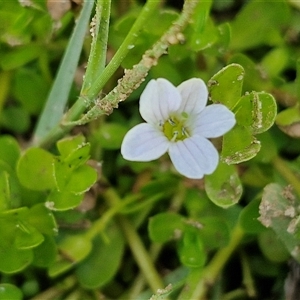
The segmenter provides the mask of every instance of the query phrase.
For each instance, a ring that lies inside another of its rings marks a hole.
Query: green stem
[[[96,13],[92,20],[91,27],[92,42],[91,47],[90,53],[82,87],[81,90],[81,94],[83,94],[83,91],[91,87],[93,83],[103,72],[105,68],[108,38],[110,16],[111,0],[98,0],[96,7]]]
[[[242,268],[243,278],[243,285],[245,286],[247,293],[247,294],[250,298],[254,298],[256,297],[256,293],[255,284],[252,276],[250,264],[248,258],[243,250],[242,252],[241,250],[240,255]]]
[[[151,259],[134,227],[126,217],[119,215],[117,217],[117,221],[126,238],[130,248],[133,254],[139,267],[143,273],[151,289],[155,292],[159,289],[162,289],[164,286],[163,282],[156,270]],[[111,188],[112,189],[107,189],[104,195],[105,198],[112,207],[120,204],[121,200],[115,190]]]
[[[283,177],[285,179],[292,185],[298,196],[299,198],[300,196],[300,192],[299,177],[297,177],[289,167],[286,161],[285,161],[278,156],[274,158],[272,162],[275,168]]]
[[[118,213],[127,205],[139,199],[138,195],[137,197],[133,197],[118,203],[113,206],[102,215],[101,218],[94,222],[87,232],[86,235],[89,239],[93,239],[96,235],[102,232],[106,227],[110,220]],[[114,193],[113,189],[112,191],[108,193]],[[111,189],[113,188],[108,188]]]
[[[86,90],[82,90],[81,95],[75,103],[66,114],[64,118],[65,123],[76,121],[97,96],[100,92],[108,80],[120,65],[123,60],[134,44],[142,28],[147,22],[157,8],[161,1],[155,0],[148,0],[124,41],[115,55],[108,65],[101,74],[97,73],[97,77],[91,87],[88,83],[82,87]],[[75,125],[59,125],[54,128],[45,136],[41,136],[41,139],[37,139],[34,141],[35,145],[47,148],[62,136],[71,130]],[[108,4],[108,1],[103,0],[103,4]],[[104,23],[109,21],[107,20],[103,20]]]
[[[191,284],[187,284],[186,288],[184,288],[178,299],[182,300],[189,299],[195,299],[202,300],[206,299],[206,295],[209,287],[212,286],[229,258],[238,246],[243,236],[243,232],[241,228],[237,225],[234,229],[229,243],[226,247],[219,250],[215,255],[209,264],[202,270],[195,270],[194,272],[195,276],[193,276],[193,270],[191,277],[199,276],[198,278],[194,278],[191,280]]]
[[[107,66],[104,71],[95,81],[91,88],[87,90],[83,90],[82,94],[87,96],[88,99],[95,99],[104,86],[114,73],[120,65],[130,50],[135,46],[135,42],[137,38],[139,33],[153,14],[160,4],[161,1],[155,0],[148,0],[144,6],[142,10],[134,24],[123,42]]]
[[[80,55],[86,32],[86,30],[94,4],[93,1],[89,1],[85,0],[83,6],[83,7],[63,57],[56,77],[44,108],[38,121],[34,134],[35,143],[37,143],[50,133],[49,132],[59,124],[64,112],[66,104],[68,100],[69,94],[74,78]]]

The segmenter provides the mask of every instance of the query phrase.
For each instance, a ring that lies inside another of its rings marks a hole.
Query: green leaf
[[[19,221],[17,225],[18,228],[16,232],[15,241],[15,245],[17,249],[30,249],[35,247],[42,243],[44,239],[43,235],[34,227],[27,223]]]
[[[300,231],[300,226],[297,213],[299,205],[299,201],[294,194],[289,186],[285,188],[276,183],[271,183],[264,188],[261,203],[259,207],[259,213],[260,215],[259,220],[265,227],[273,229],[277,237],[285,246],[291,255],[299,262],[300,260],[300,253],[299,249],[300,237],[296,235]]]
[[[95,169],[88,165],[82,165],[76,168],[69,164],[56,159],[54,162],[55,176],[58,191],[64,192],[68,192],[76,194],[81,194],[89,190],[94,183],[96,182],[97,178],[97,173]]]
[[[92,244],[90,240],[86,236],[82,235],[72,235],[74,236],[69,235],[59,243],[58,247],[60,252],[63,255],[52,265],[51,265],[48,271],[50,276],[53,277],[65,272],[71,268],[77,263],[83,260],[91,252],[92,248]]]
[[[264,69],[268,76],[272,78],[280,75],[282,71],[286,69],[289,64],[290,57],[291,53],[289,52],[287,48],[278,47],[270,51],[266,54],[261,62],[261,65]]]
[[[246,55],[241,53],[233,54],[233,55],[228,62],[237,64],[241,65],[244,68],[245,72],[243,87],[244,91],[249,92],[253,91],[254,90],[269,90],[271,89],[271,85],[270,81],[266,77],[264,71],[265,70],[261,67],[258,68],[257,64],[247,56]]]
[[[15,238],[17,233],[18,227],[17,227],[19,219],[22,214],[27,211],[24,207],[19,209],[13,210],[0,214],[0,271],[7,273],[12,273],[20,271],[26,267],[27,265],[31,263],[33,257],[31,249],[18,249],[15,244]]]
[[[56,211],[62,211],[71,209],[77,207],[81,202],[83,200],[84,194],[75,194],[67,191],[61,192],[53,190],[48,196],[45,204],[48,209]]]
[[[3,70],[9,70],[13,69],[18,68],[39,57],[42,50],[41,46],[36,44],[32,44],[19,46],[13,49],[6,53],[1,55],[0,60],[0,65]]]
[[[38,266],[36,267],[41,267],[45,268],[46,267],[50,267],[55,261],[56,257],[58,253],[56,243],[52,236],[45,235],[44,237],[44,241],[39,245],[33,249],[33,265]]]
[[[0,170],[0,211],[2,211],[8,209],[10,205],[10,188],[9,179],[9,175],[8,173],[4,171],[2,173]]]
[[[282,242],[274,232],[275,231],[269,230],[265,230],[259,234],[258,237],[258,243],[261,250],[265,257],[269,259],[270,261],[278,263],[282,262],[286,262],[290,256],[290,255],[286,248]]]
[[[58,230],[55,218],[50,210],[46,208],[44,203],[40,203],[31,207],[27,213],[25,217],[27,222],[39,230],[42,234],[49,235],[54,235],[56,234]]]
[[[276,119],[276,123],[283,132],[294,138],[299,138],[300,136],[300,131],[299,127],[300,123],[300,110],[299,105],[296,105],[296,106],[288,108],[282,111],[277,115]]]
[[[35,138],[37,142],[46,136],[60,121],[63,115],[69,96],[70,91],[74,78],[78,63],[86,33],[87,26],[90,20],[90,15],[95,2],[91,1],[85,1],[79,17],[77,20],[74,30],[70,39],[59,69],[57,76],[56,74],[55,80],[42,113],[40,116],[37,127],[35,131]]]
[[[148,230],[150,239],[155,242],[159,243],[163,243],[175,238],[178,238],[181,234],[184,228],[184,224],[185,218],[178,214],[172,213],[160,213],[150,218],[148,226]]]
[[[210,95],[210,99],[215,103],[221,103],[225,105],[230,109],[234,108],[238,102],[241,96],[242,89],[244,76],[244,70],[242,66],[237,64],[230,64],[222,69],[211,78],[208,82],[208,87]]]
[[[15,300],[21,300],[23,299],[23,295],[20,289],[17,287],[11,284],[7,283],[3,283],[1,284],[0,285],[0,299]]]
[[[11,106],[6,108],[5,108],[0,116],[0,124],[7,129],[16,133],[24,133],[29,129],[30,125],[30,118],[28,113],[23,107],[17,106]]]
[[[273,96],[267,93],[263,92],[252,92],[249,94],[247,94],[241,98],[234,110],[236,118],[238,124],[250,129],[251,133],[254,135],[262,133],[269,129],[274,123],[277,112],[277,107],[276,102]]]
[[[206,261],[206,255],[201,237],[198,229],[190,226],[190,228],[186,228],[184,232],[183,231],[183,236],[179,243],[178,252],[181,263],[186,266],[192,268],[198,268],[203,267]]]
[[[226,222],[220,218],[216,218],[215,216],[211,217],[207,216],[208,217],[203,217],[199,218],[199,222],[201,225],[201,236],[205,249],[211,250],[223,247],[227,245],[230,239],[230,233],[228,224],[226,224]]]
[[[46,190],[55,187],[53,167],[54,158],[52,154],[40,148],[29,148],[22,156],[19,161],[17,167],[17,174],[21,184],[29,189],[36,190]]]
[[[247,3],[239,13],[232,23],[232,37],[231,48],[236,49],[243,50],[260,46],[261,45],[280,45],[283,41],[283,39],[281,31],[285,25],[287,25],[290,19],[290,11],[286,1],[265,1],[255,0]],[[251,24],[251,26],[247,25]]]
[[[13,91],[14,95],[21,105],[25,108],[28,113],[36,115],[40,112],[46,99],[49,88],[48,82],[43,78],[41,74],[36,71],[32,69],[27,69],[23,68],[18,70],[15,76],[13,86]]]
[[[120,149],[122,141],[128,129],[124,126],[121,125],[117,123],[106,123],[101,126],[100,126],[99,130],[96,134],[98,135],[95,137],[103,149],[112,149],[112,150],[116,149]]]
[[[245,161],[249,160],[255,156],[260,150],[260,142],[253,136],[251,132],[244,127],[237,124],[234,128],[224,135],[221,156],[222,161],[228,164],[236,164]]]
[[[85,137],[81,134],[79,134],[79,135],[67,137],[58,141],[56,145],[61,155],[62,159],[65,159],[79,147],[79,145],[85,144]]]
[[[240,222],[241,227],[246,233],[255,234],[259,233],[265,230],[264,226],[258,221],[259,215],[259,210],[260,200],[261,199],[257,198],[252,200],[248,203],[246,207],[244,207],[240,215],[239,224]]]
[[[4,161],[11,167],[14,169],[18,159],[19,159],[20,155],[20,150],[18,142],[12,137],[8,135],[4,135],[0,137],[0,159]]]
[[[242,185],[236,170],[234,166],[225,164],[220,162],[217,168],[214,173],[205,177],[205,189],[208,196],[216,205],[226,208],[235,204],[239,201],[242,195],[243,190]]]
[[[103,241],[103,238],[99,235],[96,236],[93,242],[93,249],[87,258],[79,264],[79,265],[76,269],[76,273],[79,281],[81,285],[85,288],[90,289],[94,289],[102,287],[110,281],[116,273],[120,265],[123,254],[124,248],[124,240],[123,236],[119,230],[115,227],[111,227],[107,233],[109,237],[109,241]]]

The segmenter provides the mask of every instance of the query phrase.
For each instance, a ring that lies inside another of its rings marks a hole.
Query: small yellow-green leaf
[[[82,135],[77,135],[75,136],[67,137],[58,141],[56,145],[63,159],[67,157],[80,145],[84,143],[85,143],[85,137]]]

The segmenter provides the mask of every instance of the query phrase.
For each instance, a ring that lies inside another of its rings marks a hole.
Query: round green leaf
[[[226,208],[235,204],[240,200],[243,190],[241,182],[234,166],[225,164],[220,162],[217,168],[214,173],[205,177],[205,189],[208,196],[216,205]]]
[[[81,285],[85,288],[91,289],[95,289],[101,287],[110,281],[115,274],[118,269],[121,262],[122,257],[124,249],[124,239],[122,233],[114,227],[108,231],[109,241],[107,242],[103,241],[103,239],[100,235],[96,236],[93,242],[93,249],[87,258],[80,264],[76,270],[77,277]]]
[[[160,213],[150,218],[148,229],[149,235],[152,241],[160,243],[163,243],[172,239],[180,237],[181,234],[184,227],[184,222],[185,218],[178,214],[172,213]]]
[[[221,103],[225,105],[231,110],[238,102],[240,98],[242,90],[244,75],[244,70],[242,66],[237,64],[230,64],[222,69],[211,78],[208,82],[208,87],[210,95],[211,100],[215,103]]]
[[[75,136],[67,137],[58,141],[56,145],[63,159],[67,157],[80,145],[84,143],[85,143],[85,137],[82,135],[77,135]]]
[[[46,151],[42,149],[38,148],[29,148],[23,155],[20,159],[18,163],[17,170],[17,174],[21,183],[26,187],[33,190],[46,190],[55,187],[53,172],[53,155]]]
[[[96,182],[97,178],[97,173],[95,169],[88,165],[82,165],[76,168],[69,164],[59,160],[54,160],[55,177],[57,186],[59,191],[64,192],[68,192],[76,194],[81,194],[89,190],[94,183]]]
[[[11,284],[6,283],[2,283],[1,285],[0,283],[0,299],[6,300],[4,299],[11,300],[22,300],[23,298],[23,296],[21,290],[17,287]]]

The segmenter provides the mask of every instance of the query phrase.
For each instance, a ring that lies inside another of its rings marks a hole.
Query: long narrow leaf
[[[62,118],[69,95],[82,48],[91,13],[95,1],[87,0],[84,3],[81,13],[78,19],[63,58],[57,75],[43,111],[36,127],[34,139],[35,143],[47,135],[59,122]]]

